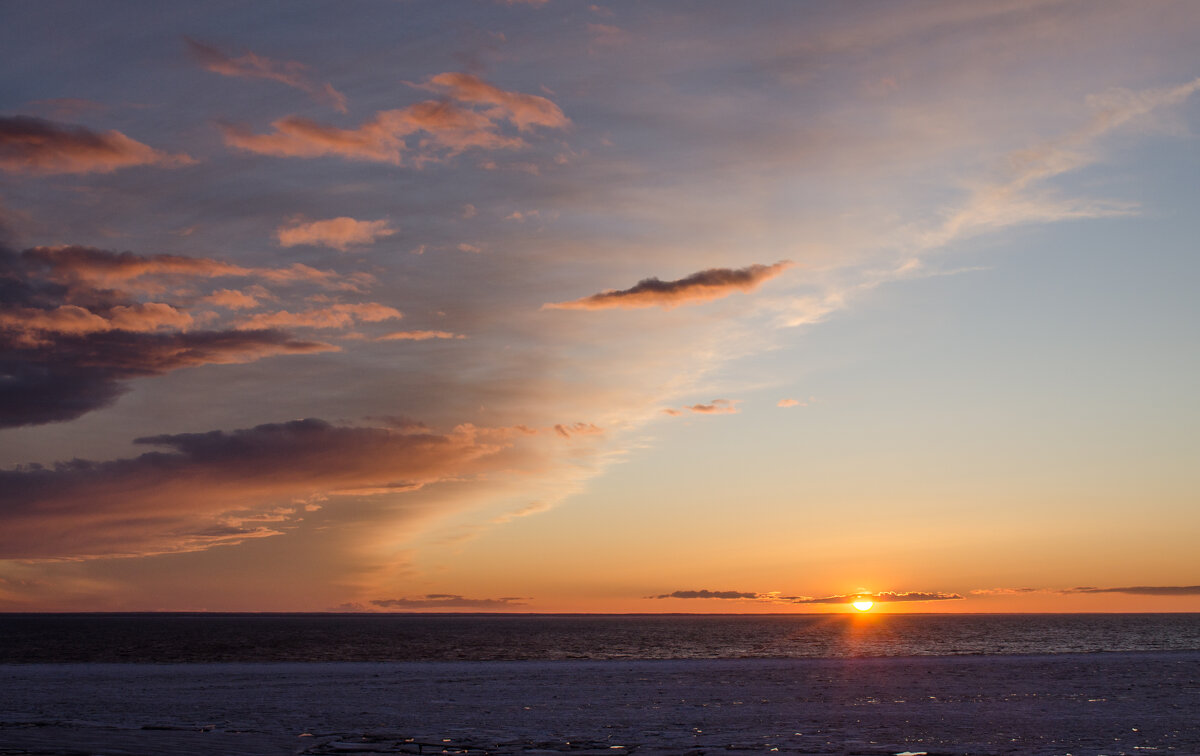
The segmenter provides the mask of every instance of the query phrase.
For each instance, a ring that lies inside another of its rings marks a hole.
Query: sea
[[[1022,655],[1200,651],[1200,614],[1031,614],[957,615],[933,614],[710,615],[358,614],[93,613],[81,614],[28,614],[0,614],[0,664],[99,662],[116,663],[488,661],[752,659]]]

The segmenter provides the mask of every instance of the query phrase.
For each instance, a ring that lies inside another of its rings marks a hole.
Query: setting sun
[[[860,612],[865,612],[870,610],[873,606],[873,601],[865,599],[860,599],[852,602],[852,606]]]

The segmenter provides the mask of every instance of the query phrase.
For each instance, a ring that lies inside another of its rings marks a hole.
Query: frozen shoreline
[[[938,754],[1200,754],[1200,652],[990,656],[767,660],[129,664],[0,665],[0,754],[260,754],[405,752],[455,750],[477,753],[690,753],[735,750],[844,754],[895,754],[905,751]]]

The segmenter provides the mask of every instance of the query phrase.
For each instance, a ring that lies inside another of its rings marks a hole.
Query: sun
[[[874,602],[865,598],[863,599],[859,599],[852,602],[853,607],[860,612],[865,612],[870,610],[873,606]]]

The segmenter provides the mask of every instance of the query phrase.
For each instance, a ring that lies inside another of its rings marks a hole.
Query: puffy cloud
[[[154,290],[164,287],[159,279],[193,278],[253,274],[249,270],[212,260],[163,255],[145,256],[80,247],[40,247],[17,252],[0,248],[0,428],[66,421],[111,404],[125,391],[124,382],[137,377],[155,376],[186,367],[247,362],[272,355],[309,353],[336,349],[327,343],[298,339],[268,326],[245,330],[190,330],[196,321],[190,313],[168,302],[140,301],[113,286]],[[364,317],[381,315],[373,306],[356,312]]]
[[[32,466],[0,471],[0,489],[6,492],[0,513],[0,553],[11,559],[80,558],[139,555],[194,550],[280,532],[304,510],[294,502],[325,496],[402,493],[442,480],[462,478],[482,469],[484,461],[509,446],[510,432],[460,426],[450,433],[408,432],[387,428],[336,426],[320,420],[308,419],[230,431],[165,435],[136,439],[136,443],[165,448],[134,457],[103,462],[75,460],[50,467]]]
[[[285,157],[306,157],[337,156],[345,159],[400,164],[406,159],[414,165],[455,155],[469,149],[512,149],[526,146],[521,138],[500,133],[501,127],[508,122],[524,133],[534,126],[564,128],[569,122],[558,107],[545,98],[503,90],[469,74],[443,73],[418,87],[440,93],[443,99],[419,102],[405,108],[382,111],[355,129],[341,129],[294,116],[289,116],[272,122],[273,133],[256,134],[241,126],[226,124],[221,126],[226,145],[247,151]]]
[[[545,304],[542,309],[562,309],[593,310],[615,308],[642,308],[655,306],[670,308],[684,304],[704,302],[727,296],[733,292],[752,292],[763,282],[780,274],[793,264],[789,261],[782,261],[771,265],[756,264],[740,269],[716,268],[698,272],[684,278],[672,281],[663,281],[657,278],[643,279],[631,288],[623,290],[609,290],[572,301]]]
[[[193,57],[205,70],[226,76],[272,80],[305,92],[318,102],[329,106],[343,113],[347,112],[345,96],[327,83],[322,85],[312,81],[304,74],[308,67],[296,61],[277,61],[249,52],[237,58],[231,57],[213,47],[189,38],[184,38]]]
[[[358,304],[339,304],[323,308],[315,308],[300,312],[282,311],[256,314],[237,323],[236,328],[241,329],[285,328],[294,327],[325,329],[341,329],[350,328],[358,322],[380,322],[386,320],[403,318],[402,313],[394,308],[377,303],[362,303]]]
[[[1133,595],[1158,596],[1200,596],[1200,584],[1191,586],[1137,586],[1104,588],[1084,586],[1060,591],[1065,594],[1086,594],[1115,593]]]
[[[345,252],[350,246],[370,244],[378,240],[395,234],[399,231],[391,226],[387,220],[369,221],[362,221],[343,216],[336,218],[305,223],[301,222],[288,226],[281,226],[275,231],[280,246],[289,247],[306,244],[311,245],[322,245]]]
[[[420,341],[436,339],[453,339],[458,340],[467,338],[465,335],[445,331],[435,330],[419,330],[415,331],[401,331],[389,333],[379,337],[377,340],[405,340]]]
[[[0,117],[0,170],[31,175],[106,173],[131,166],[156,165],[171,167],[192,164],[195,160],[184,154],[172,155],[155,149],[128,137],[118,131],[96,132],[80,126],[68,125],[26,116]]]
[[[727,591],[713,591],[705,589],[699,590],[678,590],[671,593],[654,596],[648,598],[663,599],[671,598],[688,599],[759,599],[761,594],[753,592]]]
[[[798,406],[806,406],[801,402],[793,398],[786,398],[780,400],[777,404],[778,407],[787,408]]]
[[[411,598],[383,599],[372,600],[370,604],[383,608],[420,609],[451,608],[494,609],[500,609],[518,606],[524,606],[528,597],[468,598],[454,594],[427,594],[421,597]]]
[[[227,289],[216,290],[202,299],[203,302],[231,310],[251,309],[259,306],[260,302],[256,297],[243,291]]]

